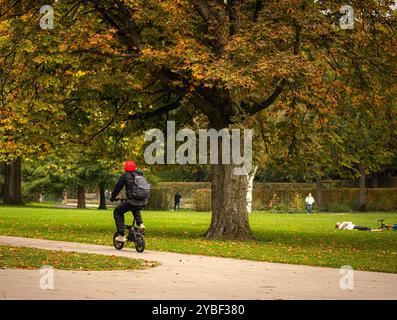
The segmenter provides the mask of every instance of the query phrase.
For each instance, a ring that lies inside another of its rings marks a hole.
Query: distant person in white
[[[369,231],[380,231],[377,229],[372,229],[368,227],[360,226],[356,225],[351,222],[337,222],[335,226],[336,229],[343,230],[352,230]]]
[[[311,193],[309,193],[309,195],[305,198],[306,208],[308,214],[312,213],[312,211],[313,205],[315,201]]]

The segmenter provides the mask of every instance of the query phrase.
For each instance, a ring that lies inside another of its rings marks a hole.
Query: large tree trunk
[[[2,193],[3,191],[3,203],[11,205],[18,205],[23,204],[22,197],[21,186],[22,182],[21,165],[21,158],[19,157],[14,161],[5,165],[4,168],[4,183]]]
[[[321,176],[317,176],[316,181],[316,193],[317,207],[320,208],[322,207],[323,201],[323,191],[322,178]]]
[[[77,198],[78,202],[77,204],[77,208],[80,208],[85,209],[86,207],[85,194],[85,190],[84,186],[80,185],[78,185],[77,190]]]
[[[236,175],[232,170],[237,167],[231,160],[231,164],[222,164],[222,145],[220,137],[218,140],[218,164],[211,164],[211,175],[212,179],[211,192],[212,217],[210,226],[206,234],[206,238],[238,240],[247,239],[253,239],[253,235],[249,223],[249,219],[247,211],[247,200],[246,202],[248,180],[246,175]],[[213,115],[209,116],[210,127],[218,131],[224,128],[229,128],[229,119],[224,118],[224,115],[218,119]],[[223,108],[220,105],[220,110]]]
[[[234,165],[227,165],[217,164],[212,166],[212,218],[211,223],[206,235],[207,238],[224,239],[252,239],[253,237],[250,229],[246,203],[247,177],[243,175],[234,175],[233,170]]]
[[[365,166],[361,164],[359,166],[360,177],[359,186],[359,206],[358,210],[361,211],[366,211],[366,179]]]
[[[105,188],[104,184],[102,183],[100,183],[99,186],[99,191],[100,201],[98,209],[102,209],[106,210],[107,209],[106,205]]]

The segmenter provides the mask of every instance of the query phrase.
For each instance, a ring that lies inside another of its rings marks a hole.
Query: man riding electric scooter
[[[127,240],[124,233],[124,214],[129,211],[133,213],[135,220],[140,231],[144,231],[145,227],[143,223],[140,210],[147,204],[151,186],[145,179],[142,171],[138,170],[135,161],[126,161],[124,169],[125,169],[125,173],[120,177],[112,192],[110,200],[111,202],[115,201],[117,196],[125,185],[126,191],[127,201],[123,202],[114,209],[114,216],[115,222],[119,236],[115,240],[120,242],[124,242]]]

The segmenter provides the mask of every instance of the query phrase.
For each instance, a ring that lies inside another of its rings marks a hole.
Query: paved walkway
[[[226,299],[391,299],[397,299],[397,274],[393,274],[357,271],[354,272],[354,290],[340,290],[340,280],[343,276],[338,269],[263,262],[153,251],[146,251],[140,254],[130,247],[117,252],[114,247],[67,242],[4,236],[0,236],[0,245],[8,245],[32,247],[45,249],[69,251],[128,257],[161,262],[160,266],[144,270],[128,271],[94,271],[88,272],[55,270],[54,290],[42,290],[39,285],[40,275],[39,270],[7,269],[0,270],[0,298],[5,299],[168,299],[172,300],[185,299],[207,299],[211,300]]]

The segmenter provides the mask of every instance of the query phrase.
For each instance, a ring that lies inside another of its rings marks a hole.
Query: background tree
[[[124,124],[124,128],[137,128],[137,123],[151,125],[150,119],[162,120],[183,117],[189,121],[202,114],[208,126],[217,129],[246,126],[251,117],[270,107],[278,100],[284,102],[286,107],[293,109],[296,105],[293,101],[307,100],[316,107],[324,107],[328,113],[337,105],[330,95],[324,98],[332,103],[323,106],[309,98],[314,91],[319,97],[324,89],[324,72],[328,60],[345,55],[348,47],[355,43],[356,51],[367,57],[377,57],[377,51],[361,51],[357,43],[373,41],[383,37],[382,50],[391,54],[395,49],[394,17],[388,5],[373,1],[352,1],[353,6],[360,8],[359,19],[354,30],[340,30],[338,24],[341,1],[295,1],[287,0],[263,2],[258,0],[236,1],[154,1],[92,1],[57,1],[54,8],[65,19],[58,22],[59,33],[46,32],[47,40],[55,41],[56,46],[48,46],[46,59],[61,59],[52,74],[71,76],[71,82],[57,82],[57,87],[69,101],[62,101],[69,119],[76,121],[83,127],[97,128],[101,121],[106,123],[99,131],[115,123]],[[234,165],[212,165],[212,221],[207,233],[208,238],[252,238],[245,204],[246,176],[233,176]],[[15,11],[37,12],[40,2],[27,1],[20,5],[13,6],[10,0],[5,7],[7,17],[15,15]],[[99,93],[90,96],[79,90],[84,82],[88,85],[90,80],[97,86],[93,91]],[[75,65],[82,69],[67,71],[72,67],[69,62],[75,52],[83,63]],[[368,20],[376,27],[377,37],[365,32]],[[84,115],[96,114],[89,122]],[[116,88],[105,95],[105,90],[95,90]],[[331,14],[324,14],[324,9],[330,9]],[[99,105],[103,107],[103,114],[98,109]],[[96,121],[98,114],[103,120]],[[100,138],[94,134],[91,138]]]

